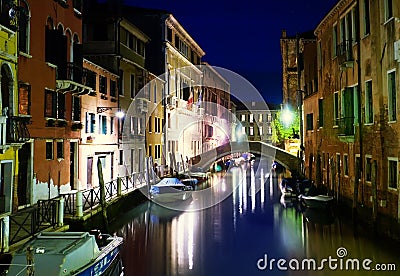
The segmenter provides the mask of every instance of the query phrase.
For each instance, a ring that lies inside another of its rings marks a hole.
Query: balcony
[[[352,50],[353,41],[351,40],[346,40],[337,46],[337,54],[339,66],[343,69],[348,68],[352,68],[354,63],[353,51]]]
[[[30,135],[28,130],[27,125],[30,121],[30,117],[22,117],[14,116],[10,118],[4,116],[0,116],[0,153],[5,152],[11,145],[20,144],[22,145],[30,139]]]
[[[88,94],[94,91],[95,85],[95,73],[88,70],[79,65],[75,64],[71,62],[67,62],[65,65],[59,65],[57,69],[57,91],[62,93],[69,92],[79,95]]]
[[[338,136],[354,136],[354,117],[344,117],[337,119],[338,131]]]

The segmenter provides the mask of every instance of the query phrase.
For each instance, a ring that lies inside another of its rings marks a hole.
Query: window
[[[364,35],[368,35],[370,32],[370,6],[369,1],[371,0],[364,0],[363,6],[364,24],[363,23],[364,31]]]
[[[323,103],[323,99],[318,99],[318,110],[319,114],[318,123],[318,127],[323,127],[324,123],[324,116]]]
[[[385,21],[387,21],[393,17],[393,5],[392,0],[384,0],[384,13]]]
[[[263,135],[263,128],[261,125],[259,128],[259,134],[260,136]]]
[[[398,159],[393,157],[389,157],[388,160],[388,187],[393,189],[397,189],[398,181]]]
[[[263,122],[263,114],[260,113],[259,116],[259,120],[257,121],[262,122]]]
[[[365,83],[365,119],[366,123],[373,123],[373,105],[372,86],[372,81],[370,80]]]
[[[119,70],[119,90],[118,88],[119,95],[124,95],[124,74],[123,70]]]
[[[157,86],[158,85],[154,84],[153,91],[153,95],[154,103],[157,103]]]
[[[46,159],[48,160],[52,160],[53,158],[53,141],[46,141]]]
[[[253,136],[254,134],[254,128],[252,127],[250,127],[249,131],[249,135]]]
[[[334,25],[333,28],[333,32],[332,36],[333,34],[332,45],[333,43],[332,48],[332,53],[333,57],[336,57],[337,55],[338,38],[338,29],[337,25]]]
[[[81,121],[81,101],[80,97],[74,96],[72,96],[72,120],[75,121]]]
[[[99,92],[102,94],[107,94],[107,78],[104,76],[99,75]]]
[[[101,130],[101,134],[107,134],[107,116],[101,115],[99,116],[100,122],[99,120],[100,126],[99,130]]]
[[[340,93],[336,92],[334,94],[334,124],[335,126],[338,125],[339,115],[339,94]]]
[[[123,156],[124,158],[123,151],[123,150],[119,150],[119,165],[123,165],[123,158],[124,160]]]
[[[249,114],[249,120],[250,122],[254,122],[254,115],[253,114]]]
[[[152,116],[150,116],[148,122],[148,132],[151,133],[152,131]]]
[[[246,120],[246,116],[247,115],[243,114],[241,116],[241,121],[245,121]]]
[[[317,55],[318,69],[321,69],[322,67],[322,50],[321,41],[319,41],[317,45]]]
[[[56,145],[57,155],[57,159],[63,159],[64,157],[64,142],[62,141],[57,141]]]
[[[112,97],[116,97],[116,93],[117,95],[116,90],[117,90],[116,81],[114,80],[110,80],[110,96]]]
[[[21,9],[20,13],[19,11],[18,24],[18,43],[19,51],[26,53],[29,53],[30,40],[29,39],[30,26],[29,15],[29,11],[25,2],[26,1],[21,1],[19,2]]]
[[[345,176],[348,176],[349,175],[348,166],[348,156],[346,153],[343,157],[343,172]]]
[[[336,156],[336,174],[339,175],[341,174],[341,162],[340,153],[337,153]]]
[[[114,117],[110,117],[110,134],[114,134]]]
[[[94,133],[95,129],[95,125],[96,121],[95,119],[95,115],[96,114],[87,112],[86,115],[86,119],[85,132],[88,133]]]
[[[243,127],[242,125],[242,134],[246,134],[246,127]]]
[[[61,93],[58,93],[54,91],[46,89],[45,92],[45,112],[44,116],[50,118],[66,119],[65,118],[65,95]]]
[[[357,154],[355,156],[355,161],[354,165],[355,166],[354,168],[356,180],[358,178],[360,181],[361,179],[361,175],[360,156],[361,155]]]
[[[135,91],[136,93],[135,88],[135,75],[133,74],[131,74],[130,81],[130,92],[131,98],[134,98],[136,94]]]
[[[371,182],[372,178],[372,173],[371,175],[372,169],[372,158],[370,156],[366,156],[365,163],[365,178],[367,182]]]
[[[152,156],[152,145],[149,145],[148,148],[148,155],[149,157]]]
[[[396,121],[397,106],[396,85],[396,78],[395,71],[392,71],[388,73],[388,98],[389,104],[388,102],[389,114],[389,121]]]
[[[30,115],[30,96],[31,86],[27,84],[21,84],[19,85],[18,104],[18,110],[19,114],[24,115]]]
[[[313,113],[308,113],[310,114],[306,114],[306,130],[313,130]]]

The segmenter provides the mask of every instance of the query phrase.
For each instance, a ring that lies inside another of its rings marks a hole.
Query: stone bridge
[[[288,169],[291,173],[299,174],[301,170],[300,171],[301,162],[299,158],[279,148],[263,142],[257,141],[247,141],[245,142],[231,142],[220,146],[216,148],[198,155],[191,158],[192,165],[202,168],[206,170],[217,160],[225,156],[235,153],[243,153],[248,152],[252,153],[256,155],[261,155],[272,158],[277,161]]]

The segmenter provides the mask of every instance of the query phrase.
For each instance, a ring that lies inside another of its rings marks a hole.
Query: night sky
[[[204,0],[198,1],[176,0],[125,0],[126,4],[140,7],[165,9],[171,12],[174,16],[206,53],[202,60],[214,66],[222,67],[233,71],[250,81],[263,96],[267,102],[278,103],[282,102],[282,64],[280,50],[280,39],[282,29],[286,29],[289,36],[314,29],[338,0],[280,0],[276,1],[254,0],[241,1],[233,0]]]

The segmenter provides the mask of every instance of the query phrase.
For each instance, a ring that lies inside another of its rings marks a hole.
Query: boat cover
[[[26,275],[27,254],[27,247],[33,246],[34,262],[34,267],[35,275],[73,275],[83,267],[99,256],[100,252],[94,236],[86,232],[42,232],[34,239],[27,243],[15,253],[9,271],[8,275]]]

